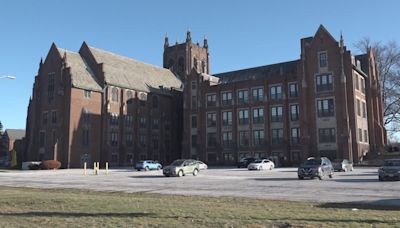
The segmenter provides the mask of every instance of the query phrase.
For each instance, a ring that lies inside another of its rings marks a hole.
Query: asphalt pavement
[[[198,176],[189,175],[182,177],[164,177],[161,171],[137,171],[133,169],[110,169],[107,175],[104,170],[100,170],[100,175],[94,175],[93,170],[87,170],[87,175],[83,174],[83,169],[46,170],[17,171],[13,170],[0,170],[0,182],[2,186],[63,189],[67,188],[100,191],[118,191],[131,193],[140,192],[167,194],[209,196],[218,197],[222,196],[233,197],[245,197],[265,199],[335,203],[345,202],[350,203],[364,203],[374,205],[383,205],[400,206],[400,181],[378,181],[377,168],[356,168],[351,172],[336,172],[332,179],[327,178],[322,180],[315,179],[309,180],[297,180],[297,168],[276,168],[272,170],[258,171],[250,171],[246,169],[230,168],[211,168],[200,172]]]

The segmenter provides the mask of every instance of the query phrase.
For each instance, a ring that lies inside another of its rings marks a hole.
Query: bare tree
[[[356,43],[354,46],[361,51],[365,53],[367,52],[368,48],[372,48],[373,53],[374,52],[378,67],[379,79],[379,83],[381,87],[384,106],[384,124],[389,134],[389,137],[400,130],[400,48],[396,41],[390,41],[386,43],[372,41],[367,36]]]

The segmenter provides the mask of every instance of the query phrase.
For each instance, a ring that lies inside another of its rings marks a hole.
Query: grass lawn
[[[0,187],[0,227],[333,227],[400,227],[400,208],[369,207],[358,205],[328,204],[263,200],[241,198],[212,198],[192,196],[176,196],[141,193],[134,194],[107,192],[93,192],[74,190],[48,190],[24,188],[16,188]],[[352,211],[355,206],[358,210]]]

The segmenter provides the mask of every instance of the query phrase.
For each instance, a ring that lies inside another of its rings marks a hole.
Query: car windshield
[[[139,163],[144,163],[144,161],[138,161],[140,162],[136,162]]]
[[[384,162],[384,166],[400,166],[400,160],[394,160],[390,161],[386,161]]]
[[[343,162],[342,161],[342,159],[336,159],[332,162],[339,163]]]
[[[321,164],[321,160],[319,159],[310,159],[306,161],[302,164],[307,165],[320,165]]]
[[[186,160],[176,160],[170,165],[173,166],[181,166],[184,162]]]
[[[256,160],[252,163],[262,163],[262,160]]]

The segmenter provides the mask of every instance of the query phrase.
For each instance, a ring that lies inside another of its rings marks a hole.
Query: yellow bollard
[[[84,162],[84,174],[86,177],[87,171],[86,172],[87,169],[87,164],[88,163]]]
[[[106,162],[106,175],[108,175],[108,162]]]

